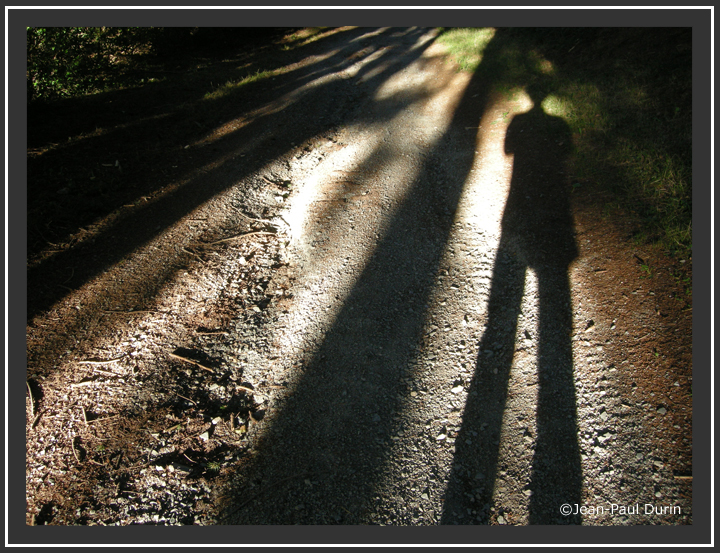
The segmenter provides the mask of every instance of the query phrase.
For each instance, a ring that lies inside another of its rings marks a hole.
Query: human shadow
[[[502,231],[491,283],[487,326],[480,343],[476,367],[456,442],[456,451],[443,509],[442,524],[490,524],[492,512],[502,512],[507,506],[493,504],[493,497],[499,481],[498,472],[508,467],[500,452],[508,401],[508,390],[516,347],[516,336],[528,269],[534,270],[538,283],[539,315],[537,333],[537,392],[536,431],[525,430],[534,440],[534,454],[527,489],[514,492],[529,494],[529,524],[581,523],[580,515],[564,516],[560,509],[564,503],[573,507],[580,503],[582,474],[578,446],[571,338],[572,316],[568,268],[577,254],[565,172],[565,161],[571,150],[571,134],[565,121],[544,112],[540,104],[548,93],[547,86],[538,81],[526,87],[534,105],[531,110],[514,117],[506,132],[505,153],[514,155],[512,179],[502,220]]]

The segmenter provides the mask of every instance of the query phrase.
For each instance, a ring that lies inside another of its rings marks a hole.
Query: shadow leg
[[[514,353],[517,324],[524,288],[525,268],[510,255],[506,244],[501,241],[494,270],[488,307],[488,322],[480,346],[475,375],[469,389],[468,398],[461,422],[461,428],[456,439],[456,450],[443,508],[442,524],[488,524],[497,473],[501,431],[506,402],[509,377]]]
[[[578,524],[582,521],[580,515],[561,516],[560,505],[569,504],[574,508],[576,504],[580,504],[582,479],[579,449],[577,435],[577,421],[571,340],[572,324],[572,313],[568,278],[566,267],[538,270],[540,308],[539,327],[538,372],[539,387],[537,413],[537,439],[531,477],[530,524]]]

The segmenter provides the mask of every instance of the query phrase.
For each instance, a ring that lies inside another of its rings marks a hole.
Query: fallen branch
[[[197,253],[189,251],[185,247],[181,247],[181,250],[186,253],[197,258],[200,262],[204,264],[205,262]]]
[[[81,461],[76,451],[75,446],[75,441],[76,437],[73,437],[71,441],[71,443],[72,451],[78,463],[81,463]]]
[[[73,388],[87,386],[95,383],[97,381],[93,380],[88,380],[90,381],[85,381],[77,383],[72,383],[69,385]]]
[[[122,375],[109,371],[101,370],[103,369],[93,368],[94,372],[110,376],[118,377]]]
[[[99,365],[112,363],[121,360],[124,356],[124,355],[119,357],[107,360],[91,359],[79,361],[79,363],[82,363],[95,365]]]
[[[188,401],[197,406],[197,403],[193,400],[182,395],[176,393],[177,396]],[[176,426],[170,427],[173,428],[179,425],[174,425]]]
[[[199,246],[210,246],[222,243],[240,240],[247,237],[255,235],[276,235],[276,232],[262,231],[255,231],[246,233],[215,241],[211,242],[196,244]]]
[[[215,372],[214,369],[205,366],[196,361],[193,360],[173,353],[169,353],[170,357],[195,365],[200,368],[210,372],[213,373]]]
[[[243,213],[236,208],[237,212],[243,217],[251,221],[259,222],[268,224],[272,224],[271,220],[259,219],[253,218]]]
[[[34,418],[35,416],[34,405],[34,400],[28,380],[27,382],[26,380],[26,384],[30,398],[31,408],[31,418],[35,419]]]
[[[35,417],[31,425],[31,429],[35,429],[34,428],[36,425],[43,412],[44,411],[39,411]]]
[[[155,311],[149,310],[137,310],[129,311],[109,310],[104,310],[101,312],[108,314],[128,314],[133,315],[131,314],[150,313],[155,313]]]

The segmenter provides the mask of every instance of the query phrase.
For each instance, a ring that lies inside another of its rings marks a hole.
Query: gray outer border
[[[25,63],[24,50],[26,26],[216,26],[278,26],[282,27],[355,25],[368,26],[596,26],[615,27],[652,26],[693,27],[693,171],[694,283],[695,297],[710,297],[710,238],[711,234],[710,175],[710,119],[707,115],[710,102],[710,65],[712,12],[708,9],[661,9],[653,5],[645,9],[461,9],[302,9],[158,9],[50,10],[12,9],[5,12],[8,38],[8,137],[9,176],[6,185],[10,204],[6,208],[11,237],[6,268],[10,305],[5,309],[8,321],[8,358],[7,385],[18,393],[8,394],[8,414],[23,411],[25,386],[19,366],[26,366],[25,333],[27,287],[25,277],[27,187],[15,183],[25,183],[26,167],[21,161],[26,155],[26,96],[24,86]],[[693,497],[693,526],[677,527],[642,526],[628,527],[371,527],[283,527],[281,531],[266,527],[125,527],[121,528],[33,527],[25,525],[24,479],[16,477],[6,481],[7,545],[36,544],[240,544],[246,545],[334,543],[339,544],[539,544],[548,543],[706,544],[711,544],[710,431],[712,391],[710,387],[710,304],[695,300],[693,319],[694,396],[693,419],[693,472],[698,478]],[[8,475],[22,474],[24,434],[18,425],[8,427]]]

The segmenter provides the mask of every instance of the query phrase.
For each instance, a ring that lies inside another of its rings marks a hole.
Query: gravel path
[[[514,97],[494,92],[484,62],[473,76],[452,70],[433,30],[358,32],[356,54],[332,65],[319,54],[317,75],[306,69],[304,83],[265,108],[275,114],[298,102],[276,128],[299,138],[294,150],[244,177],[245,189],[230,189],[207,206],[230,232],[210,234],[203,222],[181,241],[189,268],[127,338],[116,336],[116,345],[137,343],[136,355],[167,362],[169,350],[181,372],[154,363],[143,379],[148,405],[171,389],[186,399],[187,418],[168,414],[168,427],[181,422],[196,442],[181,444],[158,432],[142,470],[122,483],[131,492],[115,502],[118,523],[345,524],[692,524],[690,339],[680,321],[664,325],[634,262],[636,251],[621,243],[602,244],[611,233],[589,215],[573,215],[565,160],[571,139],[562,122],[532,107],[547,91],[532,90]],[[222,481],[192,472],[199,442],[224,471]],[[324,117],[319,133],[304,132],[303,121]]]

